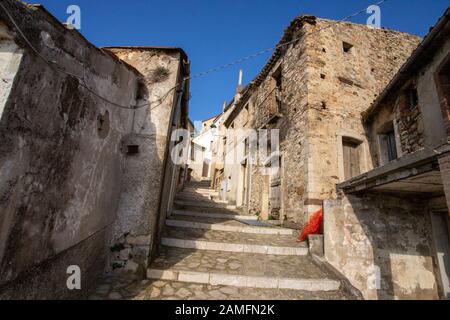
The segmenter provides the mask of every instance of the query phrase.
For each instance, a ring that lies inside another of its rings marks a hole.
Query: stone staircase
[[[278,227],[258,221],[258,217],[242,215],[236,207],[218,199],[218,194],[209,188],[209,181],[191,182],[176,196],[174,213],[166,219],[166,226],[162,235],[160,253],[147,271],[147,278],[153,280],[154,288],[147,290],[147,298],[158,299],[171,298],[224,299],[338,299],[355,298],[343,288],[343,282],[333,273],[310,256],[306,244],[297,242],[298,232],[294,230]]]

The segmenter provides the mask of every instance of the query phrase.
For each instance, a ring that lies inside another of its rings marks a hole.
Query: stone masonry
[[[130,65],[108,50],[100,49],[91,44],[77,31],[68,29],[41,6],[27,4],[14,0],[4,0],[0,11],[1,83],[0,110],[0,247],[0,298],[30,299],[79,298],[86,294],[90,284],[106,270],[111,268],[143,273],[157,237],[159,224],[164,222],[165,213],[173,202],[174,192],[170,193],[178,168],[166,163],[169,146],[170,131],[178,127],[186,127],[187,111],[188,83],[172,88],[189,73],[188,59],[181,49],[171,48],[155,50],[128,49],[123,59],[130,57]],[[69,290],[66,285],[68,266],[79,265],[83,281],[82,290]],[[153,105],[163,98],[159,109]],[[123,248],[119,247],[121,236],[124,240]],[[10,18],[21,28],[21,34]],[[139,107],[148,103],[153,107]]]
[[[309,16],[303,16],[294,20],[286,30],[280,44],[300,39],[277,50],[263,69],[244,91],[237,107],[240,111],[248,104],[252,128],[280,129],[281,176],[278,183],[271,176],[268,190],[262,190],[264,177],[260,175],[258,166],[251,169],[250,197],[248,203],[249,213],[260,213],[264,207],[263,194],[268,193],[270,215],[303,227],[311,213],[320,208],[324,199],[336,196],[335,184],[344,180],[342,166],[339,160],[339,147],[344,137],[366,141],[360,115],[376,97],[421,40],[415,36],[389,30],[371,29],[362,25],[332,21]],[[369,153],[366,149],[363,155],[367,160],[362,163],[362,171],[372,168]]]

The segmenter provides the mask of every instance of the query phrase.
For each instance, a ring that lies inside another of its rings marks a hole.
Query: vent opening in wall
[[[350,53],[353,47],[353,45],[347,42],[343,42],[343,51],[346,53]]]
[[[127,155],[131,155],[138,154],[139,152],[139,145],[127,145]]]

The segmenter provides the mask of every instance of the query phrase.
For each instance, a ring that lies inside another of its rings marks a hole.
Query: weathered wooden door
[[[346,180],[356,176],[360,174],[360,163],[359,146],[357,143],[350,141],[344,141],[343,144],[344,169],[345,173],[345,178]]]

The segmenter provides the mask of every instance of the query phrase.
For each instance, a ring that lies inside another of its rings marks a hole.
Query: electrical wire
[[[136,105],[126,106],[112,101],[99,94],[88,86],[84,78],[72,73],[66,71],[56,62],[47,60],[32,44],[25,35],[12,16],[6,7],[0,1],[0,6],[4,11],[28,46],[36,53],[36,55],[52,68],[56,68],[57,71],[72,77],[76,78],[80,81],[80,85],[100,99],[112,105],[123,109],[134,110],[150,106],[151,110],[161,105],[171,92],[181,85],[182,81],[179,82],[160,98],[142,105]],[[339,23],[346,21],[363,13],[368,9],[364,8],[340,20],[338,20],[322,28],[315,30],[310,33],[273,47],[264,49],[250,55],[238,59],[226,64],[221,65],[193,75],[192,76],[184,77],[184,81],[201,77],[203,77],[212,73],[220,71],[255,58],[264,54],[289,45],[296,42],[305,37],[321,31],[330,28]],[[380,6],[389,0],[382,0],[375,4]],[[155,103],[158,103],[154,106],[151,106]]]
[[[89,87],[89,86],[86,82],[85,78],[73,73],[67,71],[62,68],[57,62],[48,60],[35,48],[18,25],[15,20],[5,6],[0,1],[0,6],[4,11],[23,39],[33,52],[42,60],[53,69],[68,76],[78,79],[80,85],[87,90],[93,95],[107,103],[120,108],[130,110],[134,110],[149,106],[150,106],[154,103],[158,102],[158,104],[151,107],[150,111],[151,110],[161,105],[171,92],[179,86],[179,83],[172,88],[160,98],[152,102],[149,102],[142,105],[128,106],[123,105],[112,101],[99,94],[95,91]]]
[[[193,75],[188,78],[192,79],[202,77],[211,73],[219,71],[225,69],[252,59],[262,55],[268,52],[274,51],[280,48],[287,46],[300,40],[306,36],[312,35],[321,31],[332,27],[338,24],[349,20],[367,11],[367,7],[363,9],[358,11],[342,19],[336,21],[326,26],[316,30],[312,32],[293,39],[287,42],[279,44],[276,46],[264,49],[257,52],[253,54],[243,57],[229,63],[221,65]],[[374,4],[380,6],[389,0],[382,0]]]

